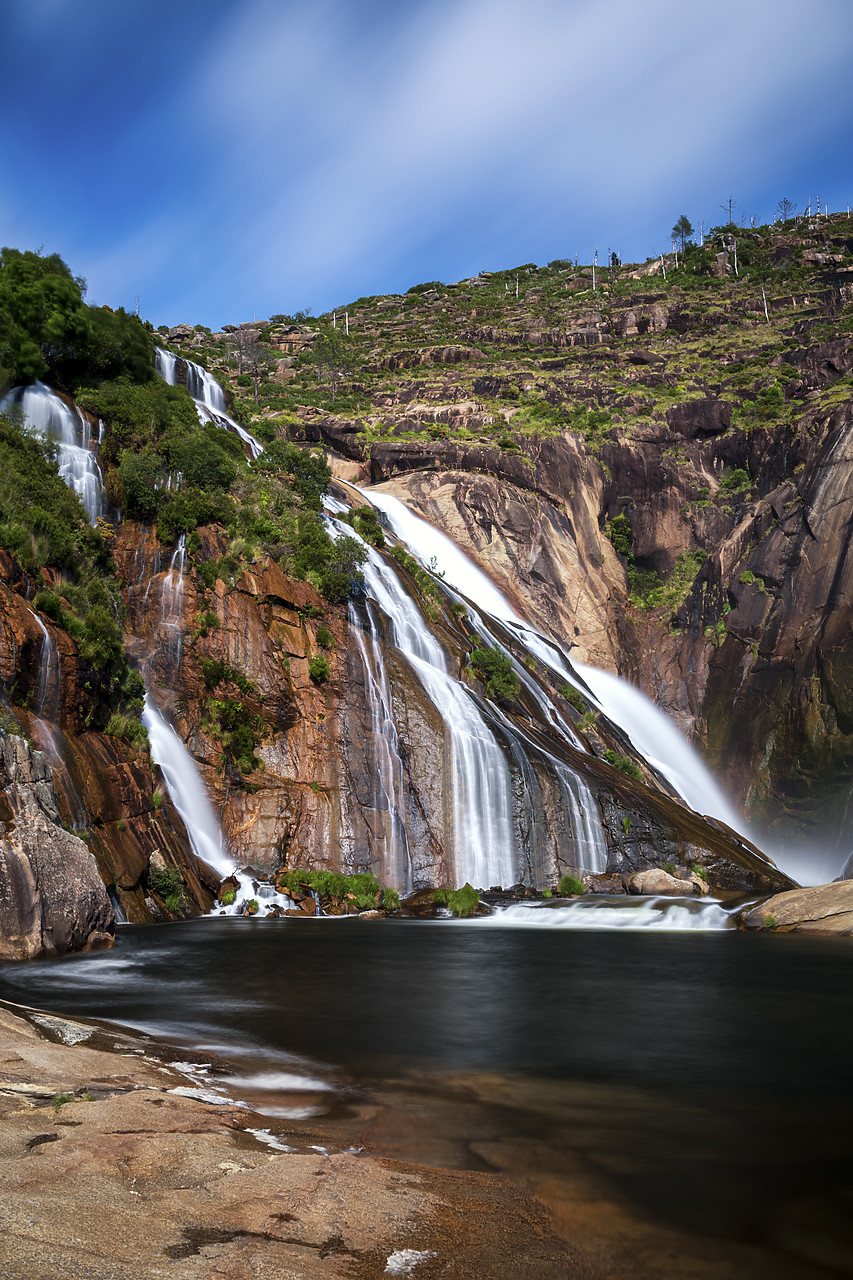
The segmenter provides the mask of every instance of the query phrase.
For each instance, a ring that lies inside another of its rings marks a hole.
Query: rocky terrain
[[[237,1104],[198,1101],[192,1081],[164,1061],[162,1048],[89,1025],[22,1010],[0,1009],[0,1189],[0,1268],[6,1280],[136,1280],[156,1276],[187,1280],[202,1276],[241,1280],[262,1274],[272,1280],[321,1277],[371,1280],[409,1264],[422,1276],[526,1277],[543,1280],[592,1274],[581,1253],[559,1237],[541,1203],[500,1174],[461,1172],[332,1150],[324,1154],[272,1146],[264,1118]],[[376,1109],[364,1104],[359,1121],[367,1128]]]
[[[778,841],[816,840],[842,851],[849,834],[848,521],[851,413],[853,222],[834,216],[779,228],[723,228],[681,257],[592,271],[564,261],[487,274],[451,285],[431,281],[397,297],[360,299],[323,318],[298,315],[211,331],[183,324],[159,336],[175,356],[175,414],[170,431],[200,430],[182,384],[196,386],[193,361],[222,381],[230,409],[268,448],[322,449],[347,501],[362,502],[349,481],[398,496],[448,534],[482,566],[518,609],[580,660],[617,672],[640,686],[692,737],[749,817]],[[376,762],[386,749],[374,714],[376,698],[343,601],[293,550],[307,499],[288,496],[274,536],[239,533],[264,526],[263,507],[306,479],[282,469],[274,483],[260,482],[243,461],[229,466],[229,502],[202,493],[192,518],[170,497],[172,516],[98,523],[111,568],[109,595],[131,669],[142,671],[196,762],[234,857],[268,875],[283,865],[375,870],[385,882],[403,884],[402,867],[376,864],[375,849],[393,845],[391,806],[376,784]],[[52,767],[61,821],[86,843],[111,894],[130,921],[172,918],[208,908],[218,881],[193,852],[166,785],[115,692],[102,686],[69,608],[77,607],[61,570],[27,568],[24,555],[1,551],[0,672],[10,732],[21,731]],[[500,713],[584,779],[607,850],[606,885],[666,866],[722,892],[785,892],[792,882],[732,833],[689,812],[618,731],[570,700],[519,650],[516,656],[557,703],[581,747],[554,733],[526,694]],[[432,704],[388,648],[400,749],[401,801],[414,889],[452,880],[451,798],[444,782],[445,733]],[[529,780],[537,801],[513,800],[524,882],[541,888],[582,865],[570,850],[556,857],[549,833],[564,824],[552,769],[536,764]],[[107,496],[146,509],[127,457],[151,448],[126,403],[95,388],[74,411],[98,435]],[[476,637],[436,581],[424,585],[398,559],[392,570],[421,603],[455,677],[468,681],[486,706],[490,690],[469,660]]]
[[[396,297],[359,299],[334,315],[338,347],[318,370],[309,353],[328,338],[330,319],[276,317],[216,335],[187,325],[170,332],[172,340],[240,390],[244,353],[266,347],[266,365],[244,412],[297,438],[323,442],[335,453],[340,475],[384,487],[407,501],[462,545],[537,624],[559,636],[579,659],[614,670],[641,685],[697,743],[749,815],[782,837],[818,836],[843,848],[851,832],[848,793],[850,734],[848,527],[853,333],[853,222],[843,214],[775,227],[723,229],[681,258],[597,271],[561,262],[482,275],[453,285],[426,283]],[[330,402],[329,382],[337,377],[337,402]]]

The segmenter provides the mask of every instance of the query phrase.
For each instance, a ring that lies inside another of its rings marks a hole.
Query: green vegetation
[[[316,893],[324,910],[338,911],[351,908],[359,911],[375,909],[381,904],[385,910],[396,910],[399,906],[399,897],[393,889],[383,889],[376,877],[369,873],[357,873],[350,875],[338,872],[309,869],[291,869],[283,868],[275,874],[274,883],[277,890],[290,896],[295,895],[301,897],[310,892]],[[386,906],[385,894],[388,902],[396,905]]]
[[[392,888],[386,888],[382,891],[381,900],[381,905],[382,909],[390,913],[397,911],[400,906],[400,900],[399,893]]]
[[[561,696],[576,710],[582,714],[588,710],[586,701],[577,689],[567,683],[559,685],[558,691]]]
[[[479,678],[485,682],[488,697],[506,707],[512,707],[517,700],[521,686],[519,677],[514,671],[511,659],[504,653],[499,650],[479,644],[471,653],[471,666]]]
[[[345,514],[342,518],[348,522],[365,541],[378,548],[383,548],[386,544],[385,536],[377,513],[372,507],[360,507]]]
[[[631,555],[633,543],[633,533],[630,522],[624,514],[620,514],[609,521],[605,527],[605,532],[607,536],[617,553],[627,558]]]
[[[433,900],[436,905],[446,907],[455,918],[467,918],[474,915],[479,904],[479,892],[467,883],[459,889],[446,888],[440,889],[433,895]]]
[[[236,894],[234,890],[226,890],[222,892],[220,900],[221,904],[226,907],[233,905],[236,899]]]
[[[334,649],[336,645],[334,636],[324,624],[320,623],[317,628],[316,636],[317,642],[321,648],[328,650]]]
[[[245,916],[253,916],[259,913],[259,901],[253,898],[248,900],[245,905],[244,912]]]
[[[167,911],[171,914],[179,914],[185,902],[185,893],[183,877],[178,867],[171,867],[159,868],[155,867],[148,871],[148,888],[161,898]]]
[[[638,569],[630,561],[628,568],[629,600],[634,607],[647,611],[663,609],[675,612],[687,597],[702,565],[707,558],[707,553],[701,550],[682,552],[676,558],[672,571],[666,580],[661,580],[654,570],[646,571]]]
[[[147,327],[136,317],[125,312],[87,306],[83,300],[85,283],[72,275],[61,257],[6,248],[0,250],[0,386],[27,384],[39,379],[72,393],[80,384],[81,377],[103,379],[125,376],[141,381],[154,381],[153,341]]]
[[[309,661],[309,673],[311,678],[316,684],[321,685],[325,683],[329,680],[331,673],[331,669],[328,659],[322,654],[316,654]]]
[[[51,1101],[51,1104],[58,1113],[64,1104],[65,1105],[75,1100],[74,1099],[73,1095],[65,1092],[55,1094]]]
[[[123,602],[109,543],[100,531],[92,528],[78,499],[59,476],[54,446],[26,433],[14,418],[0,413],[0,543],[37,582],[43,581],[42,570],[52,571],[51,585],[38,586],[32,599],[33,607],[72,636],[86,670],[86,685],[93,702],[86,712],[88,726],[119,735],[144,749],[148,737],[140,720],[145,692],[141,676],[129,667],[122,640]],[[16,685],[12,691],[13,698],[23,696]]]
[[[778,926],[778,921],[773,915],[768,913],[763,917],[763,928],[770,930],[775,930]]]
[[[561,897],[578,896],[585,894],[585,887],[581,879],[573,874],[565,874],[560,877],[558,884],[558,892]]]
[[[642,774],[640,768],[634,760],[627,756],[622,755],[618,753],[613,749],[607,749],[604,753],[604,757],[605,761],[615,768],[638,781],[642,779]]]

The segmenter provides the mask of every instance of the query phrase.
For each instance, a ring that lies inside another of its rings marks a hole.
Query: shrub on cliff
[[[514,705],[520,691],[520,680],[514,670],[511,659],[500,650],[481,645],[471,652],[471,666],[479,677],[485,682],[488,698],[508,707]]]

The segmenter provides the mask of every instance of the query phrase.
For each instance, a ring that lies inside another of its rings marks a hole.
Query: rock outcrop
[[[772,930],[853,936],[853,881],[842,881],[829,884],[797,889],[773,896],[747,912],[743,917],[743,926],[750,930]]]
[[[415,1261],[432,1262],[450,1280],[479,1275],[511,1280],[522,1274],[584,1279],[590,1272],[579,1250],[560,1237],[541,1202],[499,1173],[439,1169],[339,1150],[307,1145],[304,1152],[262,1141],[270,1120],[223,1098],[217,1105],[195,1099],[188,1078],[156,1057],[157,1047],[113,1032],[106,1037],[87,1024],[0,1009],[0,1116],[3,1120],[0,1179],[3,1208],[0,1267],[4,1280],[48,1280],[85,1275],[90,1280],[140,1280],[160,1274],[175,1280],[195,1280],[202,1275],[234,1280],[263,1275],[271,1280],[349,1280],[351,1276],[411,1275]],[[494,1232],[482,1232],[483,1220],[497,1223]],[[361,1127],[369,1132],[371,1109]]]
[[[115,926],[114,914],[92,853],[83,841],[62,828],[50,766],[42,753],[31,749],[23,738],[0,731],[0,959],[18,959],[112,946]]]

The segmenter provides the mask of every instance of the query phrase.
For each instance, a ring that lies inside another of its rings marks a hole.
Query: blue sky
[[[683,211],[697,226],[724,220],[718,205],[733,195],[737,214],[767,221],[783,195],[800,207],[817,194],[834,209],[853,203],[851,163],[853,4],[844,0],[718,0],[713,6],[661,0],[323,0],[181,0],[1,0],[4,75],[0,88],[0,243],[60,253],[89,284],[89,301],[139,308],[153,323],[228,323],[309,307],[316,314],[365,294],[399,291],[427,279],[455,280],[485,270],[616,249],[629,261],[668,247],[668,230]]]

